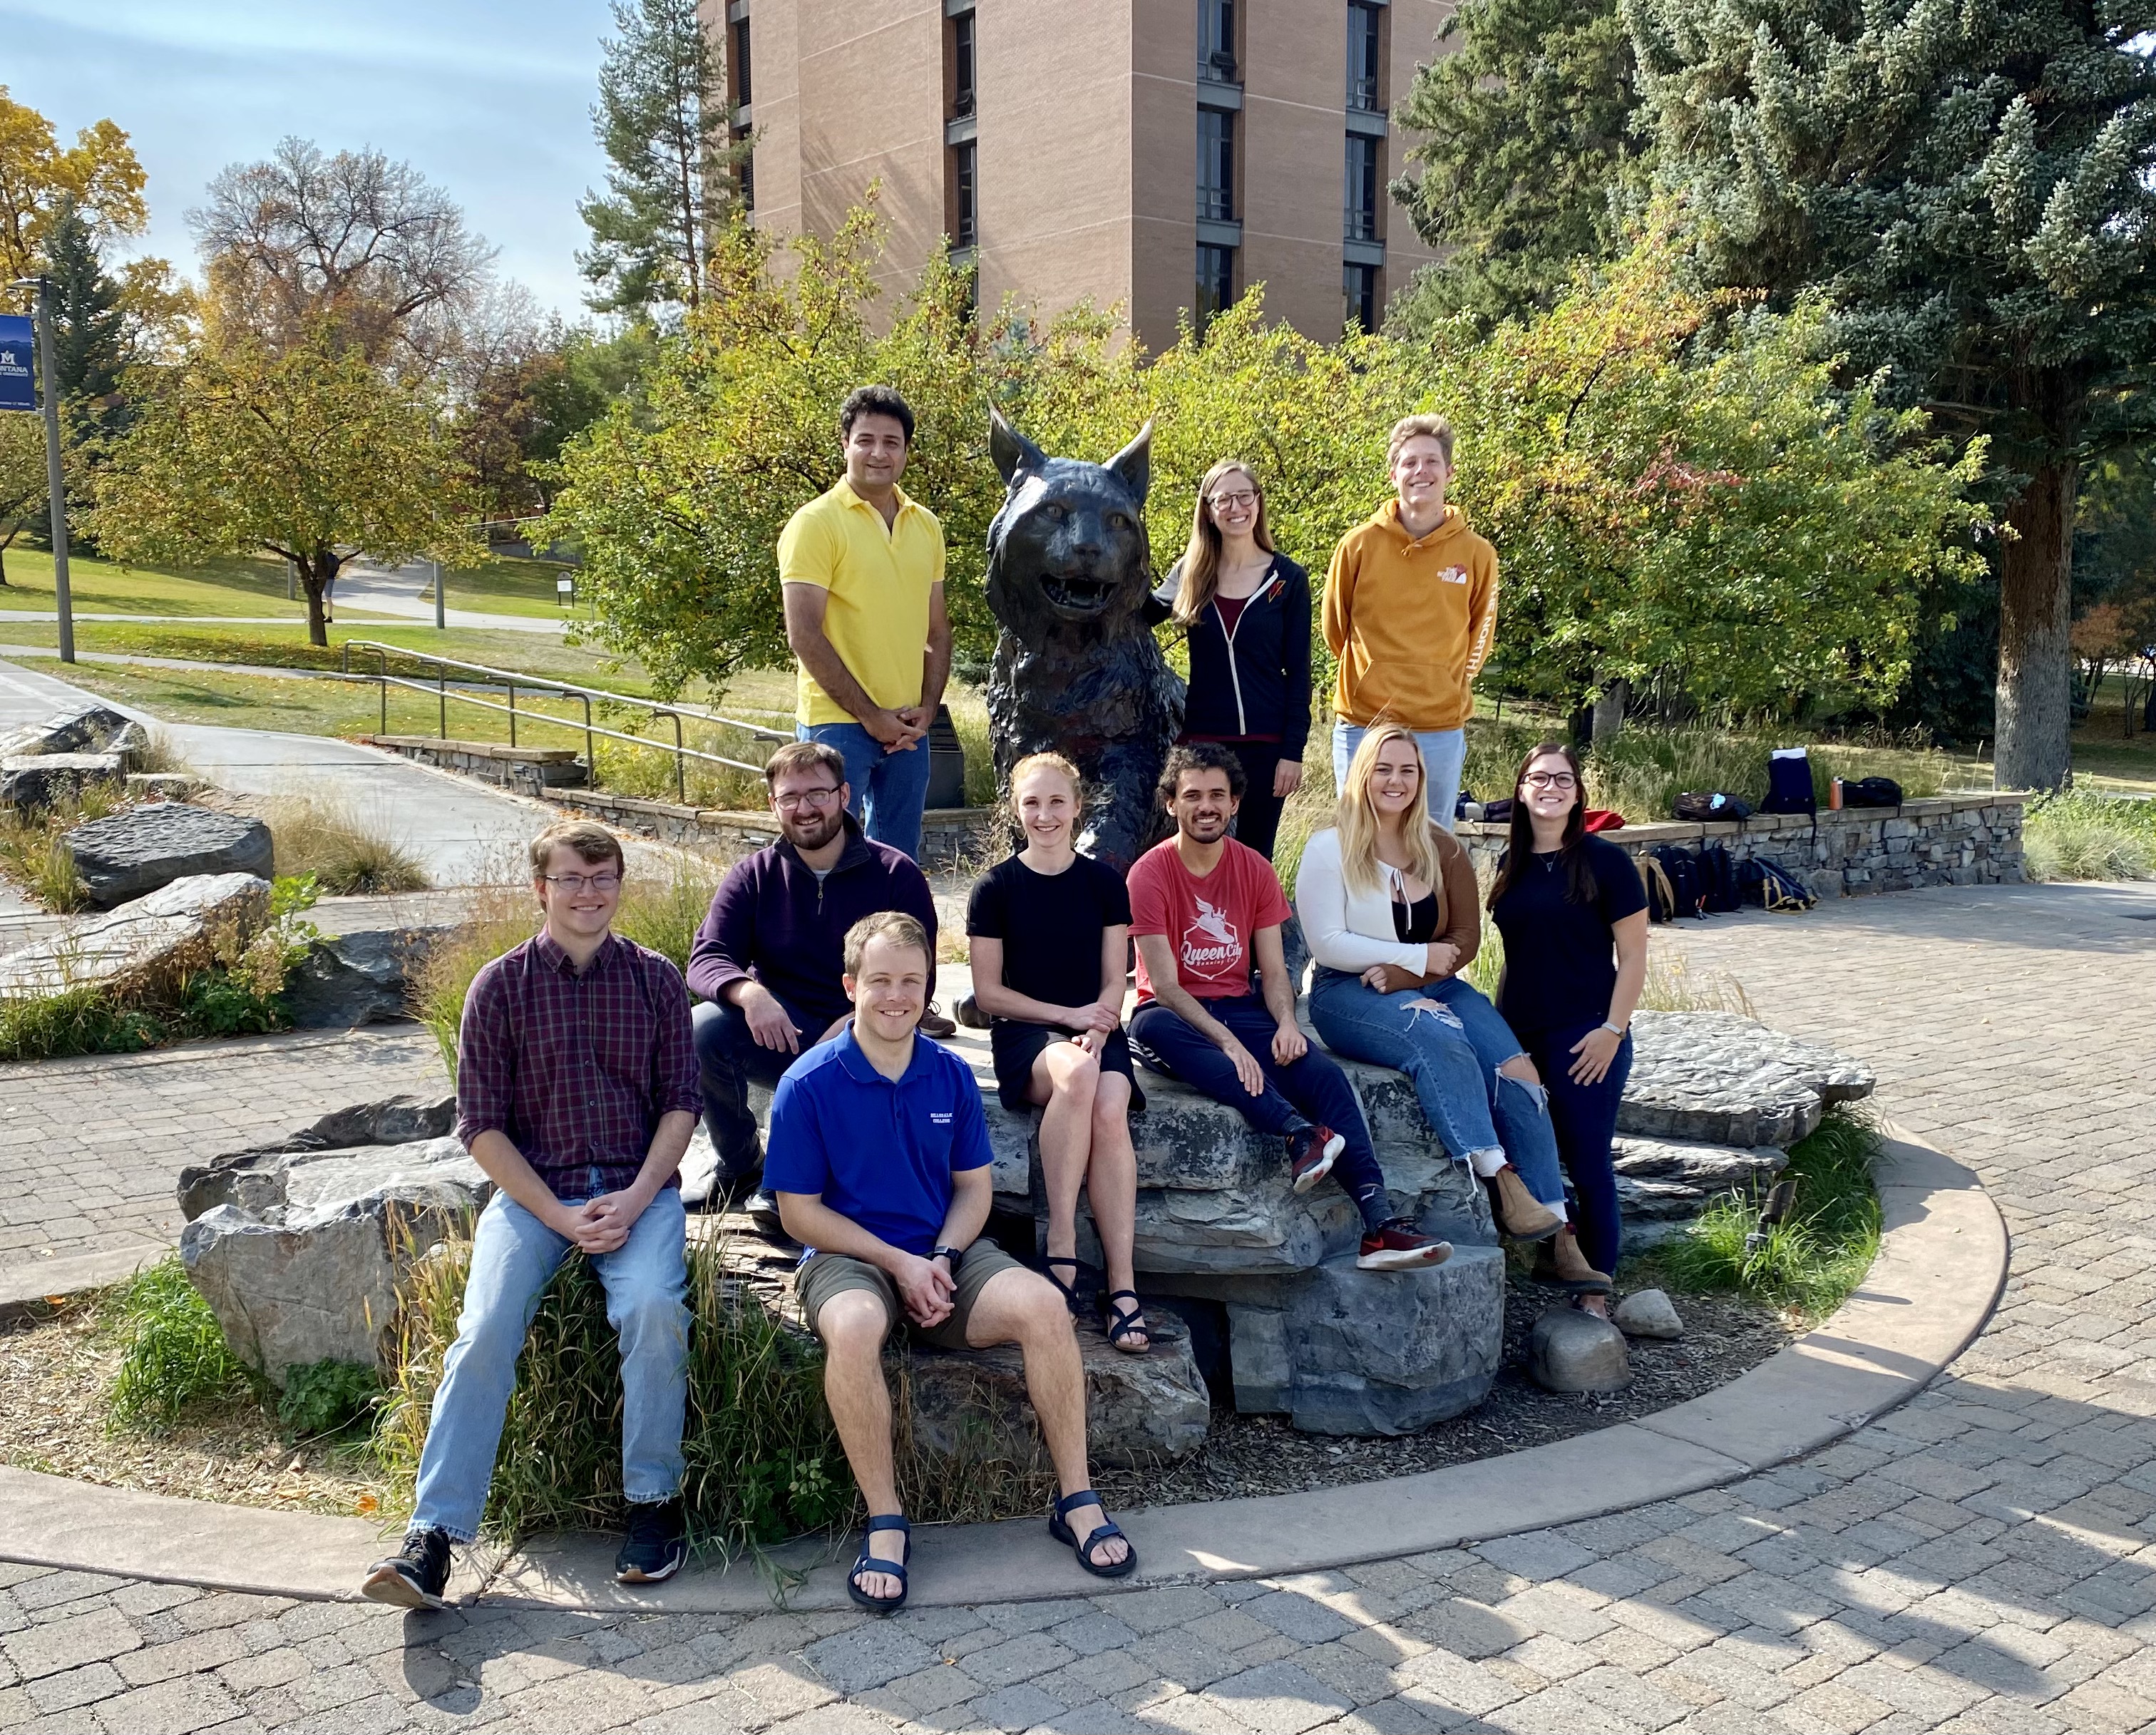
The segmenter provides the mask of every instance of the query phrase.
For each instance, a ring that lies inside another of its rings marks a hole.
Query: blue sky
[[[611,23],[603,0],[0,0],[0,79],[14,99],[43,111],[66,141],[81,126],[108,116],[129,132],[148,174],[152,227],[139,246],[192,271],[196,261],[183,214],[225,163],[262,157],[287,133],[311,138],[326,151],[372,145],[409,162],[463,204],[472,224],[500,249],[499,270],[524,284],[544,307],[577,316],[583,289],[572,256],[585,237],[574,201],[603,178],[604,162],[589,125],[601,38]]]

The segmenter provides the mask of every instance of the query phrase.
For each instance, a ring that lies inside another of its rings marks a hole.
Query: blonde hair
[[[625,860],[620,841],[603,826],[591,821],[566,820],[550,824],[537,835],[530,845],[530,856],[534,879],[544,876],[550,865],[552,854],[557,846],[570,847],[588,865],[598,866],[611,863],[618,874],[625,874]]]
[[[1264,490],[1251,466],[1241,459],[1231,457],[1218,461],[1199,484],[1191,536],[1180,562],[1180,582],[1173,610],[1174,619],[1187,627],[1213,599],[1217,588],[1223,536],[1209,511],[1209,497],[1215,485],[1227,475],[1240,472],[1248,477],[1257,498],[1257,510],[1252,533],[1257,547],[1269,553],[1276,552],[1266,518]]]
[[[1014,807],[1019,785],[1025,777],[1040,770],[1058,773],[1068,780],[1075,802],[1082,806],[1085,791],[1083,779],[1078,767],[1067,757],[1055,752],[1045,751],[1028,755],[1014,765],[1009,778],[1009,799]]]
[[[1454,431],[1448,419],[1435,414],[1417,414],[1403,418],[1394,424],[1389,437],[1386,460],[1388,471],[1391,470],[1402,447],[1410,439],[1424,436],[1436,440],[1448,467],[1453,463]]]
[[[896,946],[918,949],[932,968],[933,952],[926,928],[917,918],[903,911],[881,911],[860,918],[848,930],[843,942],[843,969],[845,976],[858,977],[867,945],[880,937]]]
[[[1414,798],[1402,821],[1411,875],[1441,892],[1442,868],[1427,803],[1428,774],[1419,743],[1412,732],[1399,724],[1381,722],[1370,727],[1353,756],[1337,805],[1335,819],[1343,879],[1352,888],[1365,891],[1382,889],[1384,883],[1376,852],[1381,823],[1368,792],[1378,753],[1389,742],[1405,741],[1415,755],[1418,774]]]

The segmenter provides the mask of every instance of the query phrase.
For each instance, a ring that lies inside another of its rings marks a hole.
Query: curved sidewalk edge
[[[1899,1404],[1927,1385],[1982,1329],[2005,1283],[2009,1250],[2005,1224],[1971,1169],[1892,1126],[1876,1178],[1884,1216],[1881,1250],[1864,1281],[1830,1319],[1726,1387],[1648,1417],[1543,1446],[1413,1476],[1310,1492],[1168,1507],[1136,1513],[1124,1522],[1142,1557],[1139,1572],[1117,1582],[1092,1578],[1042,1535],[1043,1520],[921,1529],[911,1606],[972,1604],[1094,1594],[1216,1578],[1282,1576],[1409,1555],[1579,1521],[1727,1483],[1815,1450]],[[371,1522],[196,1502],[0,1467],[0,1558],[135,1578],[311,1599],[350,1599],[367,1562],[383,1551],[382,1532]],[[671,1584],[631,1594],[612,1582],[612,1537],[552,1536],[476,1574],[460,1569],[454,1590],[515,1604],[663,1613],[752,1613],[769,1608],[782,1578],[788,1606],[813,1609],[846,1606],[842,1565],[825,1544],[794,1543],[757,1563],[688,1573]]]

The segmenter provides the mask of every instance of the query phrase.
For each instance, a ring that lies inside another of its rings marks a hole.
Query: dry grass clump
[[[377,895],[425,890],[429,884],[426,871],[382,811],[360,814],[345,801],[319,794],[295,792],[275,797],[264,805],[261,816],[270,829],[279,876],[312,875],[322,892],[335,895]]]
[[[2036,880],[2139,880],[2156,878],[2156,801],[2107,799],[2075,791],[2046,798],[2028,808],[2022,830],[2027,876]]]
[[[64,837],[77,825],[110,815],[129,804],[124,786],[110,781],[90,781],[62,791],[50,803],[34,808],[0,808],[0,875],[16,885],[31,901],[55,913],[70,913],[89,906]]]

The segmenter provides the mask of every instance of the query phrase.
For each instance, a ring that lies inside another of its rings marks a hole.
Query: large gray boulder
[[[1163,1308],[1147,1315],[1152,1347],[1142,1357],[1116,1350],[1095,1330],[1077,1331],[1086,1392],[1087,1457],[1096,1467],[1141,1468],[1185,1457],[1204,1442],[1209,1421],[1209,1400],[1184,1327]],[[1023,1467],[1049,1465],[1027,1392],[1021,1353],[1014,1347],[954,1352],[916,1346],[908,1351],[910,1428],[916,1450],[971,1464],[999,1461]]]
[[[270,885],[260,877],[237,873],[183,878],[117,909],[76,921],[60,932],[0,957],[0,997],[50,994],[73,986],[97,984],[126,993],[165,987],[186,973],[205,967],[232,944],[244,945],[268,919]]]
[[[287,977],[284,999],[296,1027],[347,1029],[369,1023],[403,1019],[413,1016],[410,1002],[418,971],[431,950],[449,930],[439,926],[350,932],[316,940]]]
[[[1737,1014],[1640,1012],[1634,1018],[1635,1058],[1619,1113],[1619,1132],[1650,1137],[1702,1141],[1725,1146],[1785,1147],[1815,1130],[1825,1105],[1869,1096],[1876,1082],[1870,1068],[1847,1056],[1798,1040]]]
[[[78,875],[91,901],[100,908],[110,909],[183,877],[241,872],[269,880],[274,875],[271,834],[261,820],[176,802],[157,802],[134,807],[75,827],[64,836]]]
[[[212,1310],[234,1353],[280,1389],[291,1369],[327,1358],[390,1367],[400,1274],[410,1261],[484,1205],[492,1185],[456,1139],[444,1137],[403,1145],[285,1154],[282,1165],[230,1168],[223,1176],[228,1197],[203,1211],[182,1230],[181,1255],[190,1278]]]
[[[126,762],[122,755],[108,752],[0,756],[0,804],[28,810],[43,808],[66,795],[79,792],[85,784],[116,781],[125,775]]]
[[[0,737],[0,757],[96,752],[114,747],[131,726],[130,719],[110,707],[92,702],[82,702],[55,712],[35,724]]]
[[[1350,1251],[1288,1277],[1179,1276],[1158,1280],[1157,1287],[1173,1294],[1216,1300],[1225,1303],[1235,1408],[1244,1413],[1286,1413],[1297,1430],[1334,1435],[1395,1435],[1413,1432],[1471,1409],[1484,1398],[1502,1363],[1505,1255],[1495,1246],[1459,1246],[1445,1265],[1408,1271],[1376,1272],[1360,1270]]]
[[[206,1163],[181,1168],[176,1194],[184,1219],[192,1220],[222,1204],[234,1204],[256,1215],[287,1203],[287,1178],[291,1168],[325,1155],[348,1153],[362,1147],[422,1146],[444,1138],[454,1127],[456,1106],[454,1095],[424,1099],[402,1094],[334,1111],[275,1144],[215,1155]]]

